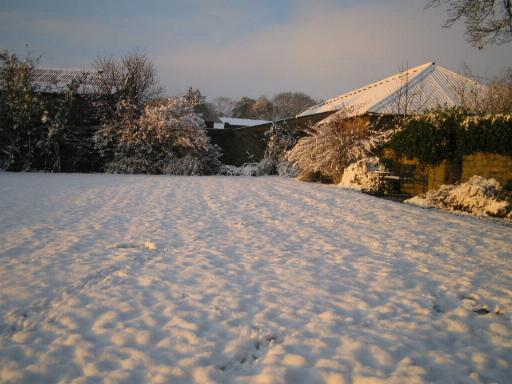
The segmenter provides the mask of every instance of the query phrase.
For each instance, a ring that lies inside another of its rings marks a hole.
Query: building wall
[[[495,178],[503,185],[512,181],[512,157],[489,153],[476,153],[464,156],[462,160],[444,160],[440,163],[436,165],[427,165],[421,164],[417,158],[410,159],[396,155],[393,150],[387,149],[384,152],[383,157],[392,162],[392,172],[400,176],[400,192],[409,195],[415,195],[424,193],[429,190],[436,189],[445,184],[453,184],[462,181],[468,180],[471,176],[476,175],[482,176],[488,178]]]
[[[219,145],[223,151],[223,155],[221,159],[224,164],[239,166],[249,162],[257,162],[263,159],[266,147],[266,141],[265,134],[270,128],[273,123],[269,123],[256,126],[232,129],[208,129],[207,131],[213,144]],[[298,118],[293,118],[277,122],[275,123],[284,123],[295,126],[296,129],[302,129],[323,119],[334,112],[331,111],[316,115],[311,115]]]
[[[512,157],[498,154],[478,152],[470,155],[464,156],[462,170],[462,181],[467,181],[472,175],[479,175],[488,178],[493,178],[500,182],[502,185],[506,184],[512,180]]]
[[[208,134],[213,144],[217,144],[222,150],[223,155],[221,159],[224,164],[239,166],[249,162],[256,162],[262,159],[264,155],[266,146],[265,133],[270,127],[270,124],[260,126],[235,129],[209,129]]]

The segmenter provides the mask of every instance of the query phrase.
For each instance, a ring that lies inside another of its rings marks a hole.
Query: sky
[[[463,71],[467,64],[475,75],[485,78],[496,76],[512,63],[512,44],[475,49],[465,41],[463,24],[448,29],[442,27],[446,17],[445,9],[425,9],[426,0],[261,0],[257,1],[231,0],[87,0],[0,0],[0,48],[25,55],[27,43],[33,56],[40,56],[40,66],[67,68],[90,68],[95,58],[107,56],[120,56],[138,48],[146,53],[157,67],[160,80],[167,94],[174,95],[184,92],[190,86],[197,88],[210,100],[218,96],[226,96],[236,99],[243,96],[256,97],[263,95],[270,97],[281,91],[301,91],[319,99],[330,98],[391,75],[400,69],[434,61],[452,70]]]

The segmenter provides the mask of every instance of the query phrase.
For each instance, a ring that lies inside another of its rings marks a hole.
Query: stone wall
[[[500,182],[503,186],[512,180],[512,157],[498,154],[477,152],[473,154],[464,156],[462,167],[462,175],[461,177],[462,181],[467,181],[472,175],[479,175],[486,178],[493,178]]]
[[[400,192],[409,195],[415,195],[427,192],[429,190],[436,189],[445,184],[455,184],[455,183],[468,180],[471,176],[476,175],[488,178],[494,178],[504,185],[512,181],[512,157],[489,153],[476,153],[464,156],[462,160],[453,159],[449,160],[444,160],[440,163],[436,165],[425,165],[415,158],[410,159],[403,156],[399,156],[390,149],[386,149],[383,154],[384,159],[390,160],[391,171],[396,175],[400,176]]]

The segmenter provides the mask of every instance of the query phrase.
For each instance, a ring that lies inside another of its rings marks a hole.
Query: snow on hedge
[[[429,208],[439,208],[456,211],[462,211],[481,216],[488,216],[512,219],[512,194],[503,190],[502,186],[494,179],[488,179],[475,175],[466,182],[456,185],[446,185],[442,186],[438,189],[430,191],[425,194],[419,195],[405,201],[407,203]]]

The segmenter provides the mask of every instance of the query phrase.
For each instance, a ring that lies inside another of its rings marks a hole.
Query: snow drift
[[[419,195],[405,201],[407,203],[428,208],[439,208],[454,211],[462,211],[481,216],[488,216],[512,219],[512,193],[505,191],[501,185],[494,179],[488,179],[475,175],[466,182],[456,185],[445,185],[436,190],[429,191],[425,194]]]
[[[374,193],[380,191],[382,188],[380,179],[376,172],[384,170],[384,167],[381,163],[378,157],[371,157],[367,158],[364,158],[348,166],[344,171],[341,181],[338,185],[340,186],[358,190],[369,193]]]

